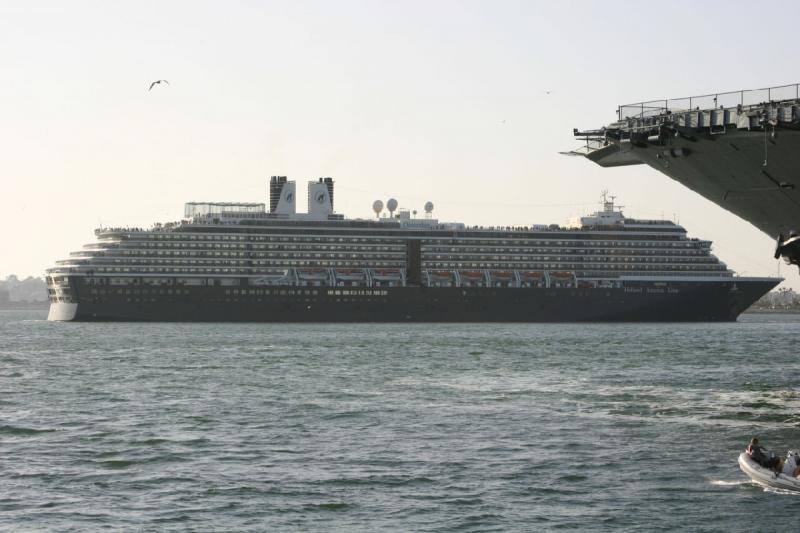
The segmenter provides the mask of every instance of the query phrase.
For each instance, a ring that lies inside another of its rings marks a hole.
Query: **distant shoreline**
[[[46,310],[49,306],[49,302],[7,302],[0,305],[0,310]]]

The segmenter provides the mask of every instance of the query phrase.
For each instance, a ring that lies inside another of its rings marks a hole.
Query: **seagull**
[[[152,90],[153,87],[157,84],[159,84],[163,82],[167,84],[169,84],[168,80],[160,79],[159,80],[153,81],[150,85],[148,91]]]

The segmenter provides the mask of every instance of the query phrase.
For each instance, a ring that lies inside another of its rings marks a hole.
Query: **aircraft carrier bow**
[[[585,156],[603,167],[647,164],[749,222],[777,240],[775,256],[800,267],[800,140],[800,84],[779,87],[704,95],[677,99],[643,102],[619,106],[617,120],[605,127],[586,131],[574,130],[575,137],[586,142],[585,146],[568,154]]]

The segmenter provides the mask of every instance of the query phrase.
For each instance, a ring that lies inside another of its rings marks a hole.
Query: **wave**
[[[781,489],[770,487],[763,487],[763,491],[767,493],[771,493],[776,494],[790,496],[800,496],[800,492]]]
[[[123,469],[133,465],[137,464],[137,461],[132,460],[114,459],[109,460],[99,461],[95,462],[99,466],[104,467],[110,469]]]
[[[350,509],[353,505],[348,503],[342,502],[329,502],[327,503],[311,504],[307,504],[303,506],[304,509],[310,511],[318,510],[323,511],[342,511]]]
[[[397,474],[388,474],[384,475],[369,475],[364,477],[334,478],[319,480],[317,483],[321,485],[347,486],[401,486],[421,484],[430,484],[435,483],[434,479],[424,476],[409,476]]]
[[[734,481],[718,480],[710,480],[709,483],[715,486],[738,486],[752,484],[753,482],[745,480]]]
[[[55,429],[41,429],[17,426],[5,425],[0,425],[0,434],[11,435],[35,435],[43,433],[55,432]]]

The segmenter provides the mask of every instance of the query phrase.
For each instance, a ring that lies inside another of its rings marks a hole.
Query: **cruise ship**
[[[733,321],[756,300],[780,282],[779,278],[738,277],[711,253],[711,241],[688,237],[685,229],[672,221],[626,218],[612,197],[604,196],[602,208],[563,227],[557,224],[516,227],[481,227],[436,220],[430,201],[420,213],[399,208],[396,200],[374,202],[375,219],[348,219],[334,211],[334,180],[325,177],[307,183],[308,212],[297,212],[297,183],[275,175],[269,180],[269,211],[264,203],[186,203],[182,221],[155,224],[150,228],[100,228],[95,231],[96,240],[46,272],[50,303],[49,320],[65,321],[426,322]]]

